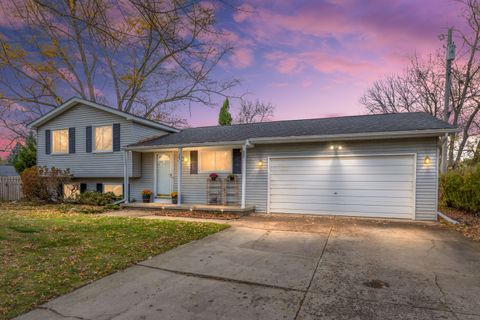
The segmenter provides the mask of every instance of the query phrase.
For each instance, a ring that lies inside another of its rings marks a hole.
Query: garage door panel
[[[412,177],[405,175],[389,175],[385,174],[377,175],[351,174],[346,173],[341,175],[332,175],[302,174],[296,174],[292,173],[288,174],[282,173],[278,173],[272,176],[271,181],[277,181],[275,180],[286,181],[301,181],[310,180],[322,182],[322,181],[329,182],[369,182],[373,181],[386,182],[394,181],[403,182],[413,181]]]
[[[276,188],[271,190],[271,195],[272,197],[276,195],[283,196],[295,195],[316,196],[332,196],[332,188],[310,188],[308,189],[304,188],[300,189],[290,188]],[[381,189],[375,189],[375,197],[386,197],[411,198],[412,194],[411,188],[407,188],[404,190],[400,190],[398,189],[393,191],[389,190]],[[371,196],[372,191],[363,189],[344,189],[340,190],[335,190],[339,196],[364,196],[366,197]]]
[[[381,198],[373,196],[359,196],[355,197],[351,196],[317,196],[313,197],[306,195],[291,195],[287,198],[289,202],[297,203],[314,204],[337,204],[360,205],[388,205],[411,206],[410,197],[399,198],[389,197],[385,197]],[[282,203],[285,198],[285,195],[271,195],[271,201],[275,203]]]
[[[363,212],[367,214],[383,213],[402,214],[407,214],[410,212],[411,206],[394,206],[374,205],[362,206],[361,209],[358,205],[338,204],[326,204],[321,206],[321,211],[326,212],[342,212],[344,213],[348,212],[355,213]],[[275,204],[274,208],[289,210],[301,210],[318,211],[318,204],[302,203],[290,203],[281,203]]]
[[[356,174],[365,175],[380,175],[384,174],[397,175],[409,175],[412,171],[411,166],[382,167],[352,166],[347,169],[341,166],[329,167],[328,166],[320,167],[305,166],[301,167],[286,167],[282,167],[270,168],[272,174],[303,174],[308,175],[312,174],[335,175],[343,175],[347,172],[352,175]]]
[[[316,214],[351,215],[381,217],[411,218],[414,210],[414,156],[395,156],[336,157],[332,158],[287,158],[271,159],[269,168],[270,190],[270,212],[283,212]]]
[[[350,182],[332,181],[328,182],[308,181],[290,181],[281,180],[277,181],[270,181],[272,190],[276,188],[285,188],[287,185],[289,188],[302,190],[303,189],[315,189],[320,188],[332,190],[333,189],[347,189],[345,190],[354,189],[379,190],[411,190],[413,186],[413,182],[370,182],[367,187],[364,182]]]
[[[355,166],[376,167],[380,167],[387,166],[391,167],[398,166],[407,166],[413,164],[413,157],[409,156],[404,156],[386,157],[380,156],[382,157],[366,157],[362,159],[358,157],[325,158],[306,158],[272,159],[271,168],[284,167],[293,167],[291,166],[300,167],[330,167],[328,166],[337,167]]]
[[[294,209],[285,209],[281,208],[274,212],[288,213],[297,214],[306,214],[313,215],[311,214],[320,215],[332,215],[345,216],[368,217],[394,218],[404,219],[408,217],[403,213],[399,214],[395,214],[389,211],[374,214],[372,213],[361,211],[363,212],[351,212],[347,211],[343,212],[337,211],[336,212],[330,211],[316,210],[315,213],[312,213],[312,210]]]

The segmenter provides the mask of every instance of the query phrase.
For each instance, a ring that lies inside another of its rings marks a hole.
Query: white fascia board
[[[36,128],[47,122],[77,104],[82,104],[105,111],[110,113],[115,114],[124,118],[147,126],[152,127],[169,132],[178,132],[181,130],[166,125],[149,120],[143,118],[138,116],[132,115],[122,111],[109,107],[76,97],[69,100],[60,106],[54,109],[48,113],[36,120],[32,122],[27,126],[30,128]]]
[[[199,143],[183,144],[177,145],[179,144],[160,145],[154,146],[156,145],[150,146],[128,146],[124,147],[125,150],[140,151],[150,151],[162,149],[169,149],[181,147],[184,149],[192,148],[205,147],[216,147],[221,146],[236,147],[240,148],[245,142],[245,140],[241,140],[239,141],[228,141]]]
[[[401,138],[424,137],[436,137],[448,133],[452,133],[457,131],[457,129],[436,129],[434,130],[402,131],[394,132],[365,133],[355,134],[345,134],[327,135],[305,136],[278,137],[268,138],[255,138],[249,139],[252,143],[257,144],[278,143],[301,142],[331,141],[337,141],[341,140],[345,141],[350,140],[362,140],[367,139],[371,140],[380,139],[396,139]]]

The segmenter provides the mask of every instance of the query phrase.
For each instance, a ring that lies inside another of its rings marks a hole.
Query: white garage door
[[[414,157],[409,155],[391,156],[325,157],[271,158],[269,166],[269,183],[270,187],[269,202],[270,213],[283,213],[323,214],[374,217],[401,218],[413,219],[414,213]]]

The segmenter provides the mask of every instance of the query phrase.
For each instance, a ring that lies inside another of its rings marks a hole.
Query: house
[[[0,177],[3,176],[19,176],[19,175],[14,167],[10,165],[0,165]]]
[[[441,137],[455,131],[454,127],[425,113],[407,113],[283,121],[225,126],[198,127],[181,130],[89,101],[73,98],[29,125],[37,130],[38,165],[70,168],[74,176],[74,182],[81,191],[92,190],[125,194],[126,202],[139,201],[143,189],[153,190],[155,202],[170,202],[169,195],[172,191],[178,192],[178,204],[207,204],[218,203],[243,207],[254,206],[257,212],[319,214],[431,220],[436,220],[437,205],[439,142]],[[214,182],[208,177],[214,172],[219,176]]]

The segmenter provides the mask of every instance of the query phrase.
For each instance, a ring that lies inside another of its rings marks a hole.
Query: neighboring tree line
[[[230,112],[230,102],[228,98],[226,98],[221,108],[219,113],[218,124],[222,126],[226,125],[239,124],[262,122],[270,121],[273,119],[275,108],[271,103],[266,103],[259,100],[251,101],[242,99],[240,102],[240,109],[237,114],[235,118],[233,118]]]
[[[448,144],[448,167],[457,167],[465,158],[478,159],[480,152],[480,22],[480,4],[478,0],[462,0],[465,26],[454,30],[454,36],[457,48],[457,57],[452,66],[452,80],[450,104],[446,119],[450,123],[458,127],[460,131],[450,138]],[[404,73],[393,75],[377,81],[370,87],[360,99],[360,103],[365,106],[369,113],[390,113],[424,111],[440,119],[444,119],[445,67],[446,61],[444,52],[437,52],[425,60],[414,56]]]

